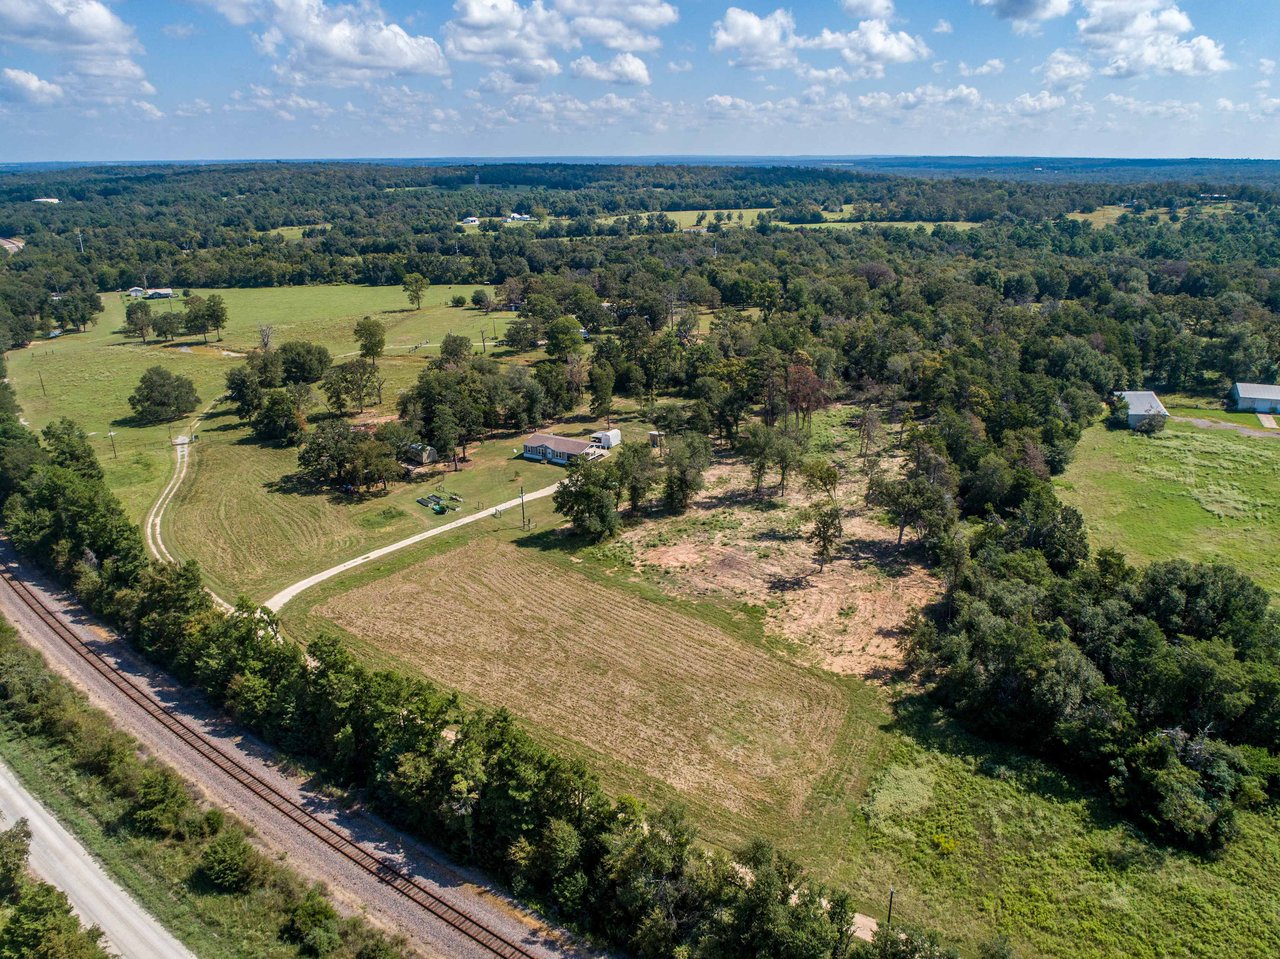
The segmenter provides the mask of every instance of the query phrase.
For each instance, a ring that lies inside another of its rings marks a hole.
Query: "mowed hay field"
[[[411,669],[479,704],[510,709],[537,738],[588,763],[611,793],[686,805],[707,840],[731,848],[761,836],[792,854],[816,875],[852,891],[858,910],[884,919],[888,886],[896,887],[895,918],[941,929],[971,954],[996,931],[1007,934],[1021,957],[1271,956],[1280,953],[1280,818],[1274,810],[1242,816],[1243,836],[1220,859],[1208,860],[1154,845],[1109,812],[1107,802],[1043,763],[968,735],[907,690],[893,691],[797,664],[794,650],[768,640],[761,607],[684,600],[670,596],[619,559],[616,544],[567,550],[557,533],[524,533],[510,517],[483,521],[319,586],[284,609],[284,626],[293,635],[311,635],[329,625],[371,664]],[[545,499],[530,509],[541,531],[555,521]]]
[[[1093,546],[1116,548],[1139,565],[1172,558],[1234,563],[1279,596],[1280,592],[1280,439],[1172,422],[1164,432],[1148,439],[1128,431],[1109,431],[1100,426],[1087,430],[1078,446],[1074,461],[1058,483],[1061,499],[1082,510]]]
[[[170,477],[174,458],[170,438],[188,432],[188,420],[146,427],[133,423],[127,400],[145,369],[156,364],[193,379],[204,409],[224,391],[226,371],[244,360],[235,354],[258,346],[260,325],[272,326],[275,344],[299,338],[326,345],[339,361],[356,349],[350,331],[360,317],[373,314],[387,325],[386,397],[393,404],[396,389],[411,383],[427,358],[437,354],[440,340],[448,331],[471,335],[479,348],[481,331],[501,333],[512,314],[453,308],[445,305],[454,294],[470,296],[475,287],[432,287],[419,311],[411,310],[400,287],[326,286],[193,291],[203,295],[216,292],[228,303],[229,323],[220,343],[215,337],[181,336],[169,343],[143,342],[122,335],[126,298],[119,294],[103,294],[104,311],[86,332],[66,334],[54,340],[41,339],[7,354],[8,373],[28,423],[37,430],[58,416],[68,416],[88,430],[111,485],[134,520],[141,521]],[[153,312],[182,309],[180,300],[152,301]],[[107,431],[116,431],[114,457]]]
[[[452,551],[356,589],[315,611],[358,636],[379,632],[378,646],[402,661],[449,681],[464,693],[507,705],[540,726],[560,731],[652,777],[742,814],[768,805],[796,816],[824,765],[823,756],[838,735],[845,697],[833,684],[741,643],[715,626],[668,605],[652,603],[571,570],[556,571],[554,591],[548,591],[548,565],[535,551],[480,537]]]

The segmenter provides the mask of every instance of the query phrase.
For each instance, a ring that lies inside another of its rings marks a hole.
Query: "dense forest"
[[[869,463],[871,499],[902,531],[912,530],[946,584],[946,597],[913,627],[908,660],[930,692],[985,734],[1013,741],[1074,771],[1155,838],[1209,854],[1232,840],[1237,810],[1270,801],[1280,782],[1280,625],[1266,593],[1233,568],[1172,561],[1136,571],[1116,554],[1091,550],[1080,513],[1059,503],[1051,483],[1116,390],[1144,386],[1221,395],[1232,380],[1274,381],[1280,361],[1280,212],[1274,193],[1238,186],[1228,210],[1205,206],[1200,184],[1131,186],[922,180],[796,169],[496,165],[472,168],[256,165],[207,168],[73,170],[0,179],[0,233],[29,241],[0,267],[0,320],[15,345],[54,325],[93,323],[96,295],[138,283],[217,287],[341,281],[381,284],[488,283],[500,290],[483,308],[515,311],[509,346],[547,345],[547,358],[515,373],[464,349],[429,366],[401,402],[393,442],[464,442],[491,429],[531,427],[615,391],[649,403],[690,461],[715,442],[743,453],[802,443],[806,413],[839,398],[894,417],[895,447]],[[95,611],[121,624],[142,648],[276,742],[310,753],[339,780],[365,786],[399,821],[491,869],[562,916],[647,956],[843,956],[855,947],[840,937],[846,901],[801,880],[795,864],[762,845],[741,852],[755,883],[735,883],[729,862],[695,853],[691,828],[674,812],[647,812],[603,796],[588,772],[537,748],[505,714],[468,713],[446,691],[361,667],[332,640],[312,638],[309,661],[248,606],[227,617],[211,610],[196,568],[149,562],[72,424],[31,435],[8,394],[0,418],[0,494],[13,543],[66,576]],[[236,377],[246,419],[289,394],[282,360],[257,354]],[[865,210],[867,220],[968,220],[981,226],[807,228],[781,222],[806,208]],[[687,233],[662,211],[764,209],[765,213]],[[458,219],[528,211],[533,223],[462,232]],[[1066,214],[1124,201],[1131,211],[1103,230]],[[325,376],[325,367],[303,343],[290,348],[305,381]],[[590,357],[559,347],[582,327],[592,335]],[[283,225],[314,225],[296,241],[264,232]],[[626,479],[601,473],[596,479],[622,499]],[[56,208],[25,203],[34,194],[62,196]],[[461,730],[448,749],[439,747],[445,727]]]

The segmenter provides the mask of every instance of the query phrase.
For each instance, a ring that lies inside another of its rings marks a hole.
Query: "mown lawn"
[[[1060,498],[1083,511],[1092,545],[1114,547],[1139,564],[1173,558],[1234,563],[1274,593],[1280,590],[1280,440],[1174,422],[1160,435],[1148,438],[1126,431],[1109,431],[1100,426],[1089,429],[1078,444],[1074,461],[1058,483]]]
[[[685,804],[709,841],[731,848],[761,835],[793,854],[818,876],[853,891],[859,910],[884,920],[889,886],[896,887],[895,919],[919,922],[940,930],[971,953],[995,932],[1007,934],[1022,957],[1268,956],[1280,952],[1280,819],[1274,811],[1244,815],[1242,838],[1219,859],[1207,860],[1155,845],[1110,813],[1106,800],[1037,760],[968,735],[928,705],[852,678],[797,665],[786,651],[764,643],[760,607],[675,599],[635,572],[615,545],[579,549],[544,531],[555,521],[545,500],[531,508],[539,527],[528,535],[516,523],[488,520],[324,584],[285,607],[284,626],[296,637],[336,628],[369,663],[415,671],[462,693],[466,701],[511,709],[545,743],[588,762],[611,793]]]

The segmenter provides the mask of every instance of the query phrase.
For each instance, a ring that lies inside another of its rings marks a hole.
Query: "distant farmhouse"
[[[1280,413],[1280,386],[1244,383],[1236,383],[1231,389],[1231,396],[1236,410],[1266,413]]]
[[[1167,410],[1154,392],[1148,391],[1120,391],[1115,394],[1124,400],[1128,407],[1128,427],[1135,430],[1154,420],[1166,421],[1169,415]]]
[[[148,289],[134,286],[127,291],[127,295],[132,298],[159,299],[164,299],[173,298],[174,294],[172,288],[160,288]]]
[[[464,225],[478,225],[480,221],[477,217],[473,216],[469,216],[460,221]]]

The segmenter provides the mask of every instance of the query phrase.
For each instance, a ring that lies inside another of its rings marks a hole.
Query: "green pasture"
[[[222,394],[226,371],[244,360],[239,354],[258,346],[260,326],[270,326],[275,345],[295,338],[321,343],[340,361],[354,355],[351,327],[364,315],[374,315],[387,325],[387,357],[384,361],[388,401],[393,404],[397,390],[412,383],[425,359],[438,354],[439,342],[447,332],[469,335],[480,349],[482,332],[491,339],[503,332],[512,314],[446,306],[455,293],[469,298],[475,286],[439,286],[429,289],[421,310],[411,310],[400,287],[326,286],[193,291],[203,295],[216,292],[226,300],[230,320],[220,342],[217,337],[181,336],[168,344],[127,337],[122,333],[126,298],[119,294],[103,294],[104,311],[86,333],[69,333],[53,340],[39,339],[26,348],[7,353],[8,373],[28,423],[37,430],[61,415],[77,420],[90,434],[110,483],[133,519],[141,520],[166,483],[172,467],[171,437],[189,432],[188,421],[144,427],[133,422],[127,400],[145,369],[156,364],[193,379],[204,408]],[[152,301],[153,311],[182,310],[180,300]]]
[[[1176,558],[1234,563],[1274,593],[1280,589],[1280,437],[1251,436],[1224,429],[1207,429],[1172,421],[1164,432],[1151,438],[1097,426],[1086,431],[1076,449],[1075,459],[1058,484],[1060,498],[1082,510],[1093,546],[1117,548],[1137,564]]]

